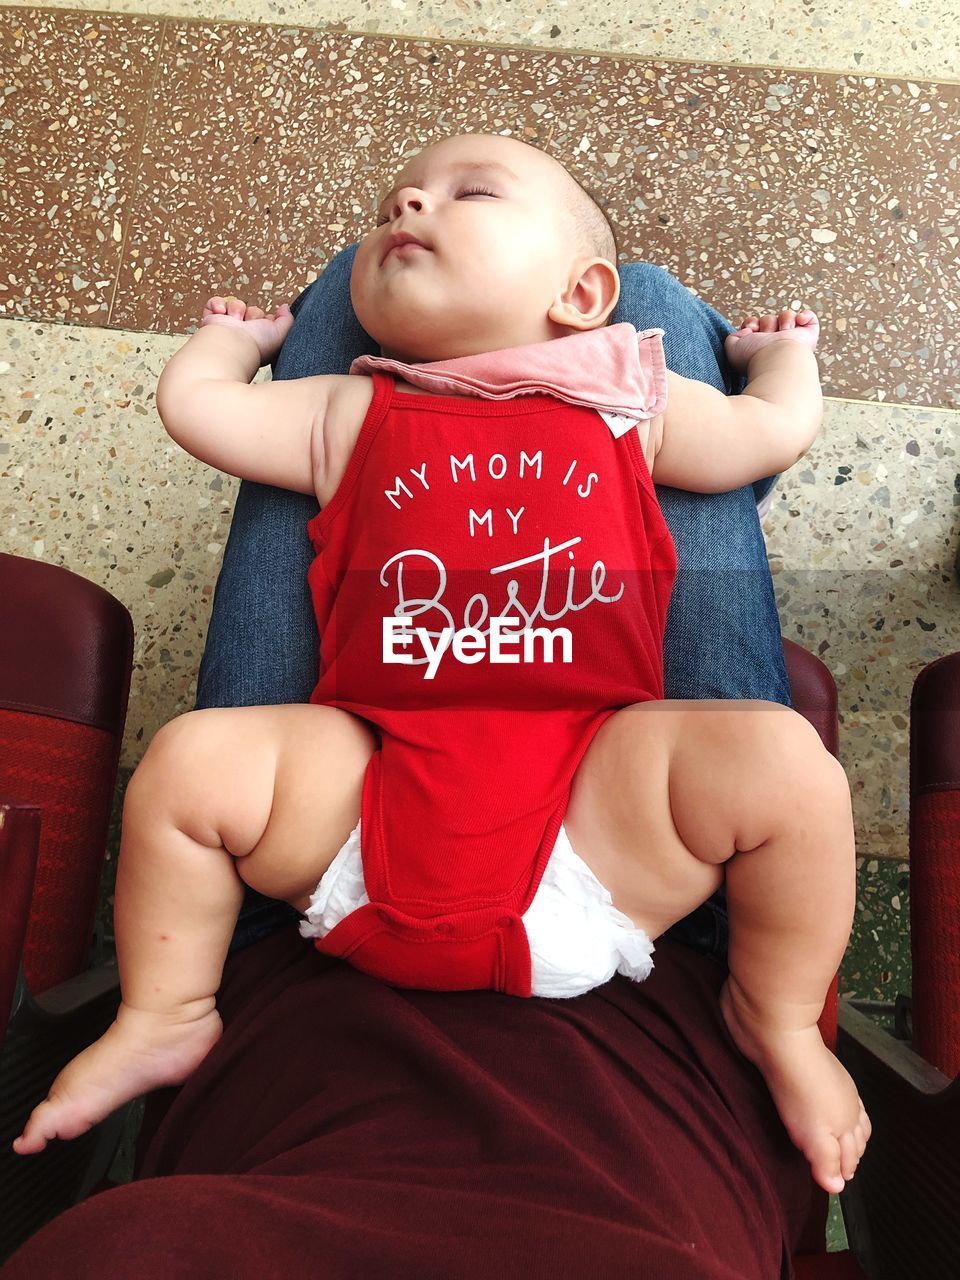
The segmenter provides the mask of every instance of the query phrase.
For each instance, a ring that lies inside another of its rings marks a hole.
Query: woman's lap
[[[716,1001],[723,967],[676,944],[659,943],[657,969],[643,985],[619,978],[577,1000],[520,1000],[488,992],[437,993],[394,989],[304,946],[293,927],[230,959],[218,1000],[227,1032],[163,1116],[158,1094],[147,1101],[153,1136],[132,1184],[78,1205],[27,1244],[3,1280],[56,1273],[90,1278],[102,1272],[102,1241],[109,1240],[113,1270],[145,1278],[177,1275],[286,1276],[318,1270],[326,1277],[485,1277],[494,1272],[555,1277],[606,1274],[662,1275],[682,1280],[778,1276],[807,1216],[812,1185],[805,1161],[784,1132],[762,1079],[730,1042]]]

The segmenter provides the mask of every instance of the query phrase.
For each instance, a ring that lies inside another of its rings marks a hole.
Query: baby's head
[[[351,275],[351,299],[360,324],[380,345],[383,354],[409,363],[435,361],[549,340],[606,325],[619,297],[616,242],[605,213],[557,160],[519,140],[490,134],[462,134],[434,143],[405,163],[378,207],[377,223],[359,243]],[[384,259],[395,233],[409,233],[426,247],[395,249]]]

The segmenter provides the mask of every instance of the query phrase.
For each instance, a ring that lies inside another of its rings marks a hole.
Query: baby
[[[322,510],[307,525],[316,555],[307,576],[321,633],[320,678],[308,704],[195,710],[161,728],[126,789],[114,911],[122,997],[115,1024],[62,1071],[13,1146],[21,1154],[81,1133],[133,1096],[186,1079],[223,1033],[215,998],[245,885],[295,905],[316,948],[396,986],[571,997],[622,973],[640,981],[651,971],[652,942],[726,883],[731,938],[721,1008],[733,1042],[762,1072],[787,1130],[823,1188],[836,1193],[854,1174],[871,1129],[853,1081],[823,1042],[816,1024],[849,935],[855,900],[854,835],[846,774],[803,716],[772,701],[664,700],[661,642],[677,558],[652,483],[708,493],[732,489],[786,469],[809,449],[821,426],[816,317],[809,310],[752,318],[725,343],[731,366],[749,379],[734,398],[666,370],[660,331],[607,324],[620,296],[615,242],[604,214],[558,161],[514,138],[465,134],[431,145],[405,164],[356,253],[350,287],[356,315],[383,353],[354,362],[351,373],[249,384],[295,323],[286,305],[271,316],[234,298],[210,298],[199,329],[163,369],[156,406],[169,435],[194,456],[231,475],[316,496]]]

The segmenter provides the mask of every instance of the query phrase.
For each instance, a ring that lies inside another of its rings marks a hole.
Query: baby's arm
[[[655,452],[652,472],[656,483],[697,492],[720,492],[739,488],[754,481],[786,470],[807,452],[818,435],[822,421],[822,402],[818,366],[814,351],[820,326],[811,311],[762,318],[727,338],[724,346],[733,369],[747,372],[748,382],[740,396],[726,396],[709,385],[667,371],[667,404],[661,419],[652,423],[652,436]]]
[[[157,410],[169,435],[189,453],[219,470],[248,480],[316,495],[325,474],[324,425],[336,385],[349,380],[341,376],[321,376],[272,381],[249,385],[261,366],[277,352],[294,321],[287,308],[281,308],[274,319],[236,299],[210,298],[199,328],[164,367],[156,391]]]

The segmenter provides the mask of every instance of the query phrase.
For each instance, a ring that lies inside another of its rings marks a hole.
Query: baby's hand
[[[253,337],[260,351],[262,365],[269,362],[278,352],[294,323],[294,318],[288,304],[282,304],[271,317],[260,308],[246,305],[243,301],[233,296],[226,297],[215,296],[208,299],[200,323],[201,328],[211,324],[241,328]]]
[[[818,341],[820,328],[817,316],[807,308],[797,313],[787,308],[779,313],[747,318],[737,333],[728,335],[724,344],[726,355],[734,372],[745,373],[751,357],[763,347],[779,341],[789,341],[796,342],[815,350]]]

